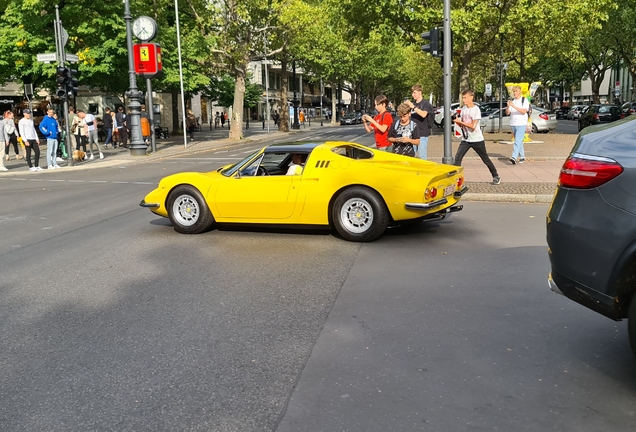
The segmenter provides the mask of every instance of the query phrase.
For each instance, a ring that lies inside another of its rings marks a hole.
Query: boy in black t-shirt
[[[418,157],[424,160],[427,160],[427,149],[429,136],[431,135],[434,115],[434,108],[428,101],[423,99],[421,85],[417,84],[412,87],[412,96],[415,101],[414,103],[408,100],[404,102],[411,108],[411,120],[415,122],[419,129],[420,133],[420,141],[418,147]]]

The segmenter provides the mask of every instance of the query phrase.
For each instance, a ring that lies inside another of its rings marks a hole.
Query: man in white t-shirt
[[[526,98],[521,96],[521,90],[519,86],[513,86],[512,88],[514,99],[507,102],[506,112],[510,117],[510,124],[514,138],[514,143],[513,152],[510,161],[513,165],[517,163],[525,163],[525,154],[523,144],[526,128],[528,121],[528,112],[530,108],[530,103]]]
[[[98,135],[97,122],[95,116],[90,112],[86,114],[85,121],[87,126],[88,132],[88,138],[90,153],[90,160],[94,159],[93,148],[93,143],[95,143],[97,148],[99,152],[100,159],[104,159],[104,156],[101,147],[99,143]]]
[[[457,150],[455,157],[455,165],[460,167],[463,157],[471,147],[480,157],[482,161],[488,168],[493,178],[493,185],[499,185],[501,180],[495,167],[488,155],[480,125],[481,115],[481,111],[479,107],[474,104],[474,92],[471,90],[466,90],[462,92],[462,101],[464,105],[458,118],[455,118],[454,123],[461,128],[462,134],[462,140]]]

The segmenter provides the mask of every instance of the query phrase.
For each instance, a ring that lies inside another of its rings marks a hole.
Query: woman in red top
[[[385,95],[380,95],[375,98],[375,107],[378,113],[374,118],[368,115],[361,116],[366,130],[368,133],[374,131],[375,135],[375,147],[379,150],[392,152],[392,146],[388,140],[389,127],[393,124],[393,119],[391,115],[387,110],[388,100]]]

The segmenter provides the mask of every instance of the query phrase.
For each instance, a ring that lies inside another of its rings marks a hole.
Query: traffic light
[[[78,92],[78,84],[79,86],[78,80],[80,76],[80,72],[74,69],[69,69],[69,78],[67,86],[67,93],[70,95],[76,96]]]
[[[426,44],[421,47],[422,51],[430,53],[432,56],[437,57],[441,56],[442,54],[440,42],[440,37],[441,33],[442,33],[438,27],[435,27],[429,31],[422,34],[421,37],[425,40],[430,40],[430,44]]]
[[[56,96],[61,99],[65,99],[67,96],[67,87],[69,80],[70,76],[70,72],[69,68],[63,67],[57,67],[56,73],[56,77],[57,87]]]

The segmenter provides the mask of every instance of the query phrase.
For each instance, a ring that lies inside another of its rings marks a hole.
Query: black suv
[[[578,120],[578,130],[580,131],[586,127],[589,126],[602,123],[609,123],[623,118],[624,116],[620,108],[616,105],[603,105],[597,104],[595,105],[590,105],[583,110]]]
[[[556,118],[557,120],[562,119],[567,119],[567,115],[571,108],[566,106],[564,106],[562,107],[556,108],[554,111],[556,115]]]
[[[580,133],[571,154],[562,167],[556,192],[547,216],[547,240],[551,271],[548,280],[552,290],[601,314],[615,320],[628,319],[629,338],[632,349],[636,355],[636,240],[636,190],[633,186],[636,182],[636,155],[633,149],[636,141],[636,117],[630,117],[614,123],[587,129]]]

